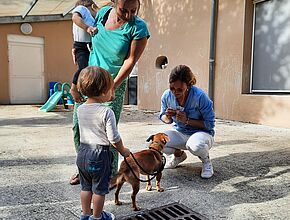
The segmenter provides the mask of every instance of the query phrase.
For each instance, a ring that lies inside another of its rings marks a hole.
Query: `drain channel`
[[[173,203],[171,204],[155,208],[151,210],[147,210],[140,212],[137,213],[131,216],[123,217],[122,220],[206,220],[208,219],[198,213],[179,203]]]

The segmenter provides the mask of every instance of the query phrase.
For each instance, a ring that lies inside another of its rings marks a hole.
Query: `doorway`
[[[44,39],[40,37],[36,37],[17,35],[8,35],[8,48],[9,70],[9,82],[10,104],[33,104],[44,103],[45,101],[46,94],[44,86]]]

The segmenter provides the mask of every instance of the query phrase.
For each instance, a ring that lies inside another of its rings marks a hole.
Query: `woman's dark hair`
[[[92,0],[78,0],[75,5],[75,7],[79,6],[80,5],[87,7],[91,6],[92,5],[96,3]]]
[[[177,65],[171,72],[169,78],[169,83],[175,82],[179,80],[187,84],[187,86],[191,86],[196,84],[196,78],[189,67],[185,65]]]
[[[138,2],[138,7],[136,13],[137,16],[140,8],[140,4],[141,6],[140,0],[133,0]],[[115,5],[116,6],[118,2],[119,1],[121,0],[111,0],[111,3],[112,1]],[[125,1],[134,1],[132,0],[122,0]]]

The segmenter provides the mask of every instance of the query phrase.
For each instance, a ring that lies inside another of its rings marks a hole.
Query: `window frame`
[[[253,0],[253,13],[252,32],[252,40],[251,51],[251,55],[250,74],[250,84],[249,89],[250,94],[268,94],[272,93],[274,94],[278,93],[282,94],[288,94],[290,93],[290,89],[284,90],[270,90],[272,89],[265,90],[253,89],[253,76],[254,58],[255,43],[255,39],[256,15],[256,4],[269,1],[274,1],[272,0]]]

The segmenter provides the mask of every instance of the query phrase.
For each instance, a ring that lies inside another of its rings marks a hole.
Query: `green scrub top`
[[[105,6],[98,11],[95,22],[94,26],[98,28],[98,32],[92,39],[92,49],[89,60],[89,65],[102,67],[111,73],[113,78],[116,77],[128,54],[132,40],[136,40],[141,39],[145,37],[149,38],[150,36],[146,23],[142,19],[135,15],[132,20],[126,23],[120,27],[114,30],[106,30],[104,26],[104,18],[109,12],[113,8],[110,6]]]

